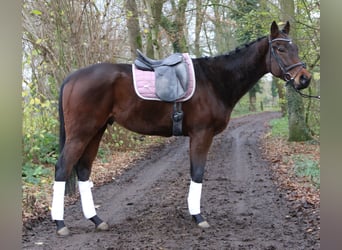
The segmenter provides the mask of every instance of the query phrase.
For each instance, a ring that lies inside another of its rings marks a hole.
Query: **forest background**
[[[213,56],[229,52],[237,47],[267,34],[272,21],[276,20],[281,27],[288,19],[291,24],[291,36],[299,47],[300,57],[307,65],[308,70],[313,74],[313,80],[306,93],[320,95],[320,2],[312,0],[178,0],[111,1],[107,0],[58,0],[54,1],[42,0],[24,0],[22,9],[23,27],[22,45],[23,49],[23,75],[22,92],[23,126],[22,144],[23,160],[22,170],[23,202],[23,218],[37,218],[42,211],[47,211],[49,204],[49,193],[38,191],[51,189],[54,168],[58,155],[58,99],[59,89],[65,77],[72,72],[82,67],[99,62],[130,63],[134,60],[136,49],[140,49],[150,57],[159,59],[175,52],[187,52],[193,57]],[[285,140],[294,141],[309,141],[319,145],[320,125],[320,108],[318,100],[303,99],[284,86],[284,82],[276,79],[268,74],[245,96],[239,102],[235,108],[234,115],[270,110],[280,110],[284,117],[276,122],[286,128],[282,135]],[[161,138],[140,136],[115,125],[107,129],[102,141],[97,158],[100,162],[108,162],[114,152],[136,152],[140,149],[163,142]],[[310,158],[305,160],[306,164],[318,166],[318,163]]]

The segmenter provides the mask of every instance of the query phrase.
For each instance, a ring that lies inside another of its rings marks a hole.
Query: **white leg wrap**
[[[201,197],[202,183],[196,183],[191,180],[189,189],[188,200],[187,198],[188,204],[188,208],[191,215],[192,215],[200,214],[200,203]]]
[[[51,214],[52,220],[63,220],[64,218],[64,205],[65,185],[66,181],[55,181],[53,187],[53,196],[52,203]]]
[[[95,207],[94,205],[92,193],[91,190],[92,184],[89,180],[87,181],[78,181],[79,188],[81,199],[82,207],[84,215],[86,219],[89,219],[96,215]]]

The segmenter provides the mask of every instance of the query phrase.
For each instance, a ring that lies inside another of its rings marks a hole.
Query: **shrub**
[[[24,181],[32,183],[39,183],[40,176],[48,174],[50,170],[45,169],[45,165],[53,164],[57,161],[58,153],[58,141],[57,130],[58,126],[57,113],[57,102],[55,101],[46,100],[42,97],[40,98],[31,96],[29,89],[23,92],[23,159],[22,176]]]

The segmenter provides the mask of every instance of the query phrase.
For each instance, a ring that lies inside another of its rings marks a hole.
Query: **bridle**
[[[269,37],[270,59],[270,70],[272,74],[272,65],[271,61],[272,57],[273,56],[282,72],[283,76],[283,78],[286,82],[286,86],[290,85],[293,89],[303,97],[308,98],[315,98],[320,99],[320,96],[314,96],[305,94],[296,89],[294,85],[294,80],[295,78],[302,68],[306,68],[306,64],[304,62],[300,62],[287,66],[283,63],[282,59],[279,56],[275,51],[272,45],[272,43],[278,41],[282,41],[287,42],[291,44],[293,40],[286,38],[276,38],[272,40]],[[292,77],[291,73],[289,71],[295,68],[300,67],[298,69]]]
[[[270,38],[269,41],[270,54],[271,58],[273,56],[277,63],[283,74],[283,78],[285,81],[289,81],[295,78],[299,72],[302,68],[306,68],[306,64],[302,62],[296,63],[289,66],[285,66],[285,65],[279,56],[275,51],[272,45],[272,43],[278,41],[282,41],[287,42],[291,44],[292,42],[292,40],[291,39],[283,38],[276,38],[272,40]],[[294,76],[293,76],[288,72],[291,70],[297,67],[300,67],[296,72]],[[272,63],[271,65],[271,72],[272,70]]]

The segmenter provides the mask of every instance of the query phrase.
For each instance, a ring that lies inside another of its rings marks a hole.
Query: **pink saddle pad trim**
[[[134,88],[137,95],[141,98],[145,100],[156,100],[161,101],[159,97],[157,97],[155,91],[155,76],[154,72],[150,71],[145,71],[137,69],[134,64],[132,64],[133,80]],[[184,97],[181,98],[175,101],[177,102],[183,102],[189,100],[193,95],[195,91],[195,76],[192,61],[188,53],[183,53],[184,59],[188,66],[189,71],[189,80],[188,89]]]

